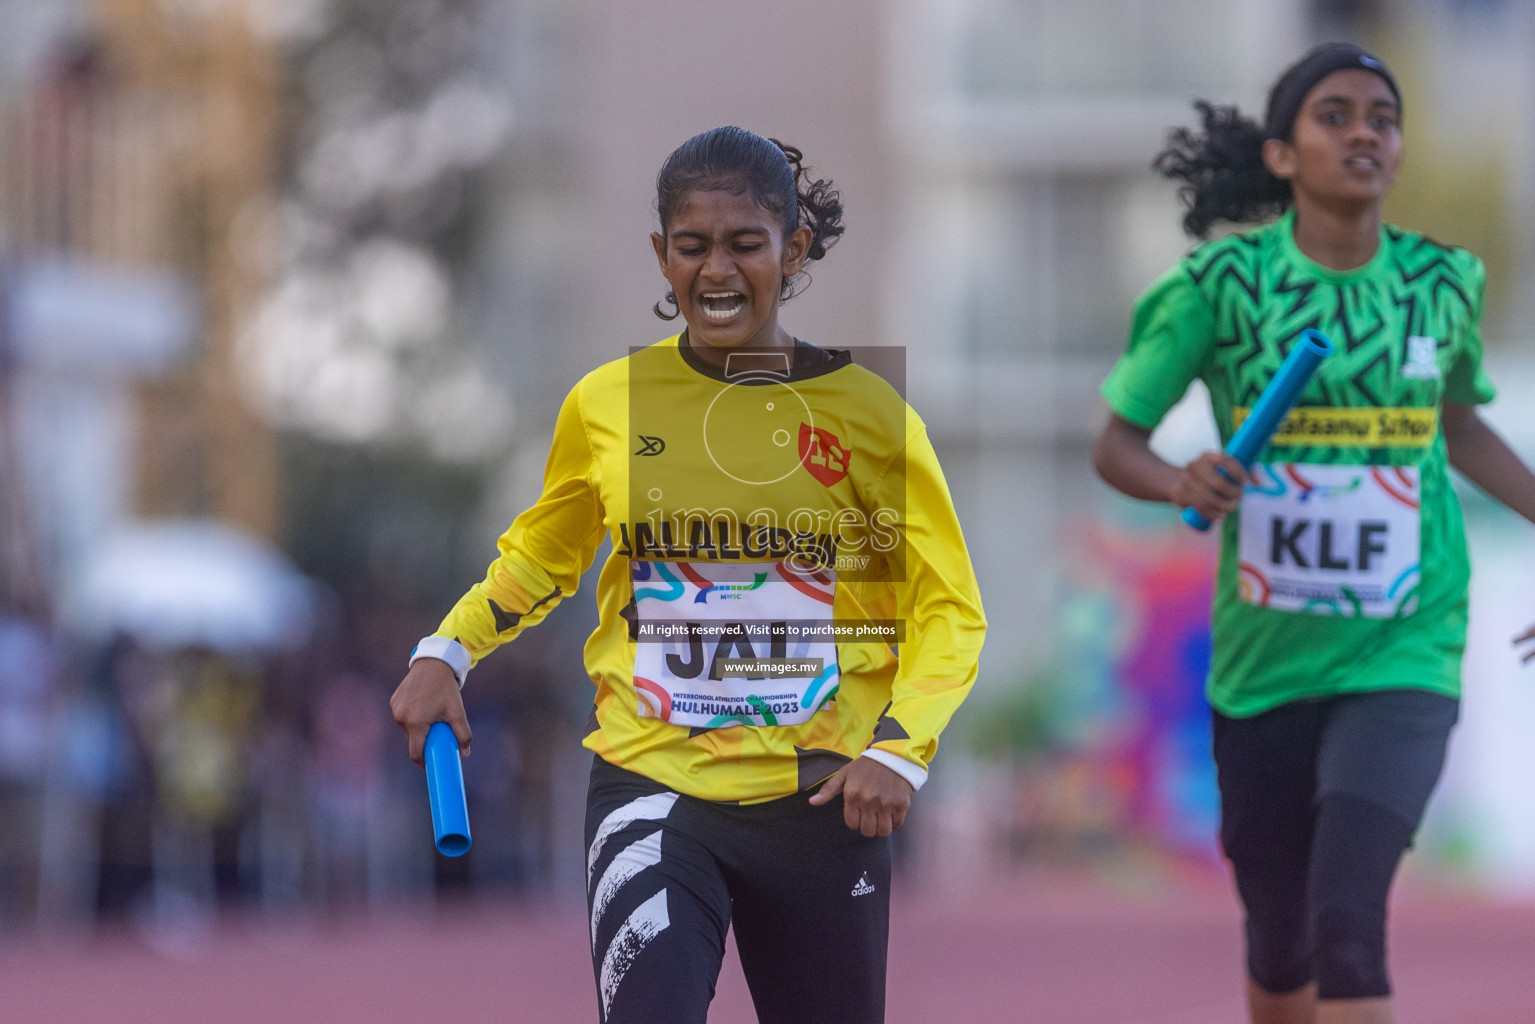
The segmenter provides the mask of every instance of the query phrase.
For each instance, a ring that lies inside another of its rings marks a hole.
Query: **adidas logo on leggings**
[[[875,886],[868,881],[866,870],[860,877],[860,878],[851,891],[851,895],[855,897],[870,894],[875,892]]]

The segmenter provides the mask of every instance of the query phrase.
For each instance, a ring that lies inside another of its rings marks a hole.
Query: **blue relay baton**
[[[1232,437],[1225,450],[1245,468],[1250,467],[1268,443],[1284,418],[1295,404],[1318,365],[1335,350],[1332,341],[1318,330],[1306,328],[1254,405],[1250,413]],[[1212,523],[1191,506],[1183,510],[1182,520],[1198,531],[1207,531]]]
[[[457,738],[447,723],[437,722],[430,727],[425,746],[425,766],[436,847],[439,853],[453,858],[469,852],[471,842],[461,758]]]

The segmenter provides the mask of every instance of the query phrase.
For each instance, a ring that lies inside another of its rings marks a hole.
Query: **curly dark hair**
[[[1184,127],[1173,129],[1168,135],[1168,146],[1153,160],[1153,167],[1165,177],[1182,183],[1178,191],[1186,211],[1181,223],[1188,234],[1203,238],[1217,221],[1248,223],[1264,220],[1287,209],[1293,198],[1289,184],[1271,174],[1261,159],[1266,130],[1255,121],[1242,115],[1235,106],[1217,106],[1201,99],[1194,104],[1202,122],[1200,132]]]
[[[844,231],[841,195],[830,180],[814,178],[803,164],[803,154],[797,148],[738,127],[724,126],[695,135],[672,152],[658,173],[656,207],[663,239],[667,233],[672,215],[686,193],[701,190],[720,190],[749,195],[763,209],[779,217],[785,239],[802,225],[810,229],[812,236],[805,264],[823,258]],[[802,292],[811,280],[805,267],[792,277],[784,279],[779,300],[783,302]],[[676,313],[666,314],[658,303],[655,312],[665,319],[675,319]]]
[[[1294,200],[1290,184],[1271,175],[1261,157],[1267,139],[1291,140],[1298,111],[1310,89],[1334,71],[1362,68],[1379,76],[1390,89],[1400,114],[1402,98],[1396,78],[1378,58],[1353,43],[1327,42],[1315,46],[1283,72],[1270,89],[1264,123],[1243,116],[1235,106],[1218,106],[1202,100],[1194,102],[1202,123],[1202,132],[1180,127],[1169,132],[1168,145],[1153,161],[1153,167],[1166,177],[1182,183],[1178,191],[1186,209],[1182,224],[1188,234],[1203,238],[1217,221],[1240,223],[1260,222],[1285,211]]]

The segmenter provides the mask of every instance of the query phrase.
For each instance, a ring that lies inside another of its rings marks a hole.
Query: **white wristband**
[[[410,666],[422,658],[434,658],[446,663],[453,672],[460,688],[462,688],[471,665],[471,657],[468,651],[457,641],[451,638],[433,635],[422,639],[415,647],[409,659]]]
[[[863,751],[861,755],[877,762],[897,773],[911,785],[914,791],[920,789],[927,779],[928,773],[923,767],[909,760],[887,751],[871,747]]]

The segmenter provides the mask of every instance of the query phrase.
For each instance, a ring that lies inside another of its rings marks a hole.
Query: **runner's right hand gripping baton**
[[[461,757],[457,740],[450,726],[438,721],[430,727],[425,746],[425,764],[436,848],[442,855],[454,857],[468,853],[471,843]]]
[[[1334,346],[1324,334],[1314,329],[1306,329],[1288,355],[1226,447],[1226,452],[1247,468],[1254,462],[1301,394],[1317,366],[1334,351]],[[1191,506],[1183,510],[1182,520],[1198,531],[1207,531],[1212,523]]]

